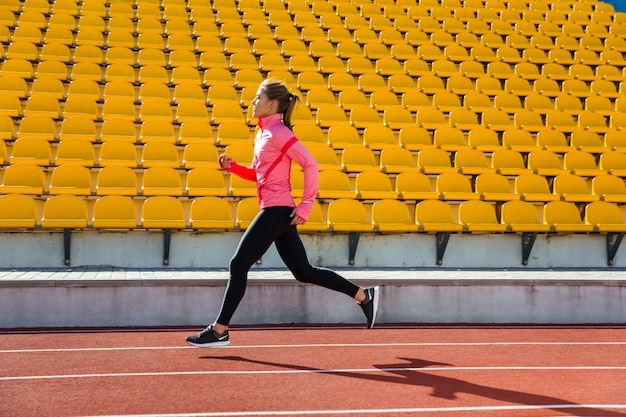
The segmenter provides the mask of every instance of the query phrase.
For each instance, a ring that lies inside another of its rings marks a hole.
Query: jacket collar
[[[273,114],[263,118],[259,118],[257,124],[261,129],[266,128],[272,125],[282,122],[282,114],[280,113],[275,113]]]

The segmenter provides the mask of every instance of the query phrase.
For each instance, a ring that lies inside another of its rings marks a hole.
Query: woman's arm
[[[236,175],[244,179],[251,181],[256,182],[256,172],[253,168],[244,166],[238,163],[231,157],[227,155],[221,154],[218,160],[221,168],[226,171]]]

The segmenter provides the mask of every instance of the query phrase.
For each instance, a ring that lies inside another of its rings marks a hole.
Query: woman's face
[[[251,102],[253,106],[253,117],[257,118],[261,118],[266,117],[277,112],[278,103],[277,100],[270,100],[267,96],[262,88],[258,88],[256,96]]]

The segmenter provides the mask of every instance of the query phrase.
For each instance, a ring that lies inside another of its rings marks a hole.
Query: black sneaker
[[[376,319],[378,309],[379,297],[379,286],[374,286],[376,287],[365,288],[366,298],[360,305],[367,319],[367,328],[370,329],[373,327]]]
[[[206,329],[196,335],[190,336],[186,338],[187,343],[193,346],[198,347],[220,347],[229,345],[229,336],[227,331],[220,335],[213,329],[213,325],[209,325]]]

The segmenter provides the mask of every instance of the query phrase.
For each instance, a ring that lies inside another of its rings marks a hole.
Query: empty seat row
[[[371,205],[369,216],[364,204],[351,199],[339,199],[328,204],[325,215],[320,205],[316,203],[309,222],[298,227],[301,231],[370,232],[483,232],[547,232],[578,233],[601,232],[625,232],[626,228],[621,210],[617,205],[606,202],[593,202],[585,205],[583,216],[577,206],[572,203],[557,201],[538,206],[522,201],[512,201],[505,203],[498,209],[493,205],[482,201],[469,201],[453,206],[457,213],[455,217],[451,204],[437,200],[429,200],[418,203],[413,207],[396,200],[381,200]],[[32,229],[36,227],[48,228],[145,229],[208,229],[235,230],[247,228],[258,211],[257,198],[247,198],[238,202],[234,213],[229,203],[217,197],[202,197],[193,201],[186,216],[182,201],[166,196],[149,197],[138,204],[129,197],[119,196],[107,196],[97,199],[90,210],[86,201],[78,196],[64,195],[50,197],[44,202],[41,217],[35,200],[28,196],[13,194],[0,196],[0,228]]]
[[[580,203],[600,200],[626,204],[626,188],[623,177],[599,173],[589,180],[584,177],[563,171],[550,178],[532,171],[524,171],[512,177],[489,171],[478,173],[473,178],[465,174],[452,171],[429,176],[417,171],[403,171],[393,178],[379,171],[363,171],[351,177],[340,171],[325,170],[320,172],[318,198],[323,199],[334,199],[345,198],[365,200],[393,199],[412,200],[440,199],[457,201],[472,200],[501,201],[520,200],[541,202],[560,200]],[[48,176],[41,167],[30,164],[14,164],[1,171],[2,177],[0,192],[8,194],[46,195],[68,194],[85,196],[96,195],[120,195],[137,196],[142,195],[248,197],[255,196],[257,192],[255,183],[230,175],[226,175],[214,167],[199,167],[181,172],[171,167],[155,166],[140,171],[123,166],[109,166],[93,171],[78,165],[65,165],[54,168]],[[304,185],[303,172],[292,169],[291,178],[294,196],[301,196]]]

